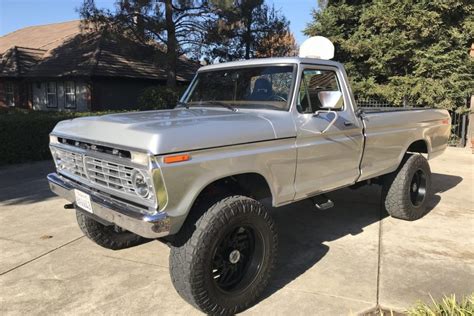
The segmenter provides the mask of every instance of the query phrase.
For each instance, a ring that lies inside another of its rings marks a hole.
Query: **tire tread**
[[[76,210],[76,218],[79,226],[84,235],[100,246],[109,249],[116,250],[128,248],[141,244],[147,240],[147,239],[128,231],[118,233],[112,230],[107,226],[105,226],[84,214],[80,211]]]
[[[394,172],[388,175],[384,178],[383,189],[383,200],[385,209],[392,217],[407,220],[415,220],[423,216],[431,190],[431,173],[429,165],[426,159],[420,154],[413,154],[405,157],[400,167]],[[427,190],[424,202],[418,207],[413,206],[407,193],[408,187],[411,183],[412,173],[421,168],[425,173],[427,180],[426,190]]]
[[[170,272],[173,284],[175,288],[181,297],[196,308],[204,312],[214,314],[234,314],[247,308],[253,304],[268,283],[271,273],[274,268],[278,241],[274,223],[269,214],[259,202],[245,196],[233,195],[222,199],[207,209],[195,210],[191,211],[190,216],[177,235],[172,245],[170,256]],[[254,298],[231,309],[222,306],[212,301],[204,287],[203,280],[204,271],[200,268],[205,259],[203,256],[205,244],[199,242],[206,239],[206,235],[216,235],[218,228],[223,226],[239,213],[247,214],[252,213],[263,218],[272,231],[272,248],[270,252],[272,254],[267,273],[250,297]]]

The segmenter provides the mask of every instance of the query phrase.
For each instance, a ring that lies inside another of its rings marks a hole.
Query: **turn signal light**
[[[182,155],[178,155],[168,156],[164,157],[164,163],[168,163],[166,164],[181,162],[190,160],[190,155],[188,154],[180,154]]]

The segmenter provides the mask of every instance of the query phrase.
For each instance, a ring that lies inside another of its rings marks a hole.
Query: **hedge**
[[[71,119],[78,116],[86,116],[103,114],[105,113],[86,113],[82,112],[78,113],[68,112],[44,112],[11,110],[9,111],[0,111],[0,165],[13,164],[51,159],[48,145],[49,141],[49,134],[57,123],[62,120]]]
[[[106,112],[43,112],[18,109],[5,109],[0,108],[0,166],[9,164],[13,164],[51,159],[48,145],[49,141],[49,134],[59,121],[70,119],[81,116],[101,115],[105,114],[121,112],[122,111]],[[165,109],[176,104],[180,94],[184,91],[185,86],[179,86],[175,88],[171,88],[160,86],[155,86],[143,90],[136,108],[138,110]]]
[[[138,100],[138,110],[154,110],[167,109],[176,105],[180,97],[186,88],[186,86],[179,86],[172,88],[165,86],[153,86],[147,88],[143,90]]]

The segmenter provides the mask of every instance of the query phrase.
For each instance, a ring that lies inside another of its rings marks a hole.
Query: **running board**
[[[335,206],[334,205],[333,201],[329,199],[326,195],[322,194],[315,197],[313,197],[313,202],[318,210],[326,210],[331,208]]]

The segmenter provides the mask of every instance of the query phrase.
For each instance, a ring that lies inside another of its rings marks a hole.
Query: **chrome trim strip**
[[[269,142],[276,141],[291,139],[296,139],[296,136],[287,136],[289,137],[284,137],[268,139],[254,141],[241,143],[232,144],[226,145],[222,145],[210,147],[206,147],[188,150],[183,150],[171,152],[163,153],[156,156],[157,157],[161,157],[167,155],[175,154],[183,152],[189,153],[202,151],[216,149],[231,147],[237,146],[248,145],[259,143]]]
[[[168,193],[164,181],[161,168],[157,161],[157,157],[153,157],[151,164],[152,166],[151,176],[155,192],[155,196],[158,204],[158,210],[161,211],[167,206],[168,202]]]
[[[84,138],[73,136],[75,137],[71,137],[71,135],[67,135],[55,132],[53,132],[49,134],[51,136],[69,139],[81,142],[91,143],[96,145],[114,148],[122,150],[139,152],[144,153],[148,153],[142,149],[130,147],[123,146],[95,140]],[[110,115],[115,115],[113,114],[107,114]]]
[[[136,211],[134,207],[114,201],[96,192],[92,191],[62,177],[56,173],[52,173],[47,176],[50,188],[55,194],[64,198],[72,203],[75,203],[75,198],[74,189],[77,189],[90,195],[94,215],[108,222],[113,223],[120,227],[146,238],[158,238],[168,235],[171,227],[171,219],[163,212],[156,212],[153,214],[146,214]]]

